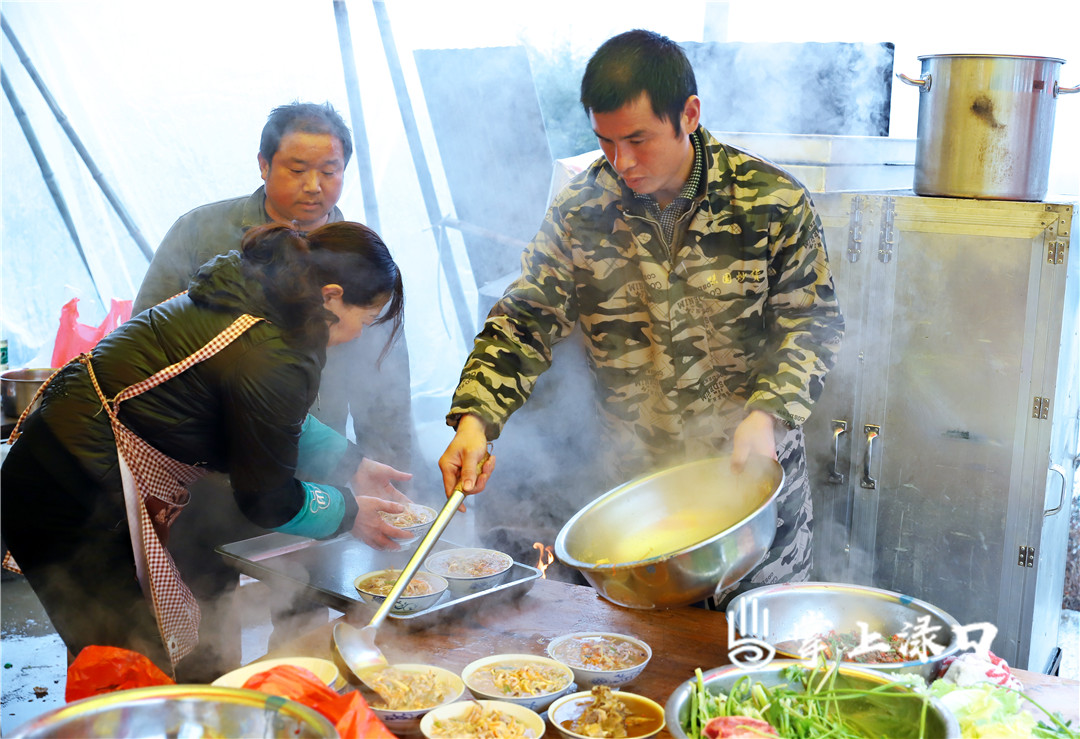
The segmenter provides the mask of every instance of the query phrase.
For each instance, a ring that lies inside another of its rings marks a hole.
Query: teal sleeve
[[[310,414],[308,414],[301,428],[299,443],[297,466],[297,476],[307,479],[331,479],[349,448],[349,442],[345,437]]]
[[[284,525],[272,529],[273,531],[318,539],[330,537],[338,531],[346,512],[346,504],[342,492],[336,488],[328,485],[318,485],[308,482],[300,482],[306,494],[305,504],[297,515]]]

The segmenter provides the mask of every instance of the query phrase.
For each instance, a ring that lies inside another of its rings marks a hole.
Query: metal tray
[[[371,571],[388,568],[403,568],[413,552],[386,552],[374,550],[348,533],[329,540],[315,540],[276,532],[220,546],[216,550],[225,560],[244,574],[264,582],[276,590],[305,597],[346,613],[369,610],[372,615],[376,609],[362,601],[354,586],[357,577]],[[414,614],[389,614],[389,618],[401,621],[404,625],[421,628],[460,614],[482,604],[486,607],[493,600],[519,597],[528,591],[542,574],[537,568],[515,562],[501,584],[477,593],[456,598],[448,591],[430,608]],[[463,546],[446,540],[438,540],[432,549],[432,553]]]

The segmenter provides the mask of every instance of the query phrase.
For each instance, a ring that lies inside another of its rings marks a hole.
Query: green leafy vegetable
[[[921,739],[927,735],[927,709],[930,701],[923,695],[889,683],[868,688],[850,687],[848,681],[838,678],[840,663],[810,670],[800,665],[786,668],[780,674],[789,682],[769,687],[747,675],[737,679],[728,694],[713,693],[706,687],[702,671],[698,668],[690,698],[689,715],[683,727],[690,739],[702,739],[704,727],[710,719],[725,716],[745,716],[766,721],[782,736],[794,739],[900,739],[904,738]]]

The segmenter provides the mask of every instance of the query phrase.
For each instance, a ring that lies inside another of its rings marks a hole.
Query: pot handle
[[[928,72],[924,78],[915,79],[907,76],[902,73],[897,73],[895,76],[905,83],[920,88],[920,92],[927,92],[931,89],[932,81],[932,75]]]
[[[1068,94],[1080,92],[1080,86],[1068,87],[1061,87],[1055,80],[1054,91],[1054,98],[1062,94]]]

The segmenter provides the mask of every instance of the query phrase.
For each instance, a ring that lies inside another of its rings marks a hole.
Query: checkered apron
[[[160,452],[121,423],[118,417],[120,403],[148,391],[218,353],[263,318],[244,314],[200,349],[188,357],[121,391],[111,401],[106,398],[97,381],[89,352],[74,359],[86,366],[94,387],[110,420],[116,441],[125,498],[126,511],[140,585],[150,601],[157,620],[160,633],[173,667],[197,646],[200,611],[195,597],[183,582],[174,561],[158,535],[158,530],[165,532],[189,500],[187,486],[208,472],[203,468],[184,464]],[[10,438],[12,443],[26,414],[24,412]],[[148,505],[155,511],[153,517],[148,510]]]

